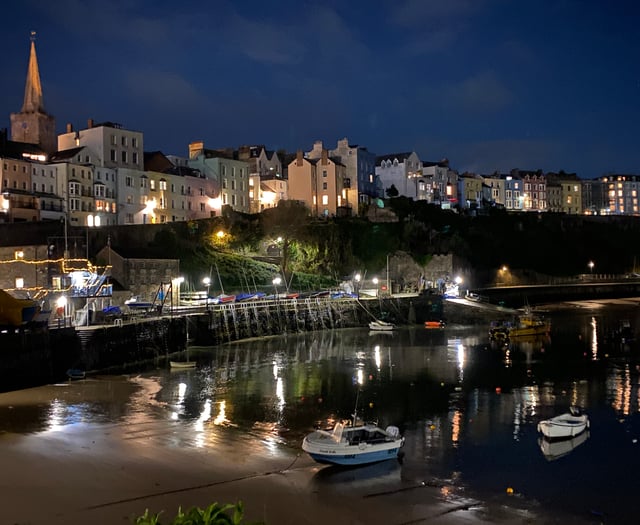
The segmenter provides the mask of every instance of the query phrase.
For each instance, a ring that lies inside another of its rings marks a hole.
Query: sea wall
[[[387,319],[400,325],[421,323],[427,320],[439,320],[443,318],[441,296],[424,294],[417,296],[353,299],[312,298],[303,300],[270,301],[221,305],[208,309],[184,311],[167,315],[152,313],[145,317],[125,321],[117,320],[108,325],[45,329],[32,331],[26,328],[0,333],[0,390],[4,391],[66,380],[66,371],[71,368],[84,370],[88,373],[114,373],[141,368],[154,361],[160,362],[179,354],[190,344],[213,345],[250,338],[308,331],[366,326],[372,319]]]

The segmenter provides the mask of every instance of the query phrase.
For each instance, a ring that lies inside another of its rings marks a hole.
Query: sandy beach
[[[79,424],[31,435],[0,434],[0,463],[3,468],[1,493],[3,523],[18,525],[61,525],[75,524],[110,525],[131,523],[148,508],[152,513],[163,511],[164,523],[170,522],[179,507],[205,506],[213,502],[226,503],[244,502],[246,522],[263,522],[270,525],[335,523],[398,524],[420,523],[439,524],[483,523],[507,524],[526,523],[560,523],[564,521],[541,516],[535,510],[496,503],[492,505],[451,495],[445,486],[404,485],[392,460],[380,482],[376,477],[347,491],[349,470],[326,475],[327,468],[315,463],[304,454],[265,442],[206,442],[200,448],[180,447],[181,436],[158,435],[154,427],[148,425],[132,429],[129,424],[85,425]]]

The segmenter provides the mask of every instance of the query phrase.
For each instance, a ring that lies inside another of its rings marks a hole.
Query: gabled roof
[[[78,153],[84,149],[84,146],[75,147],[70,149],[59,151],[52,154],[49,158],[49,162],[64,162],[74,158]]]
[[[39,145],[8,140],[6,130],[0,130],[0,157],[10,158],[24,160],[24,154],[33,155],[46,155],[46,153]]]
[[[160,151],[155,151],[151,152],[143,152],[144,166],[144,171],[151,171],[163,173],[167,170],[174,167],[174,164]]]
[[[403,152],[401,153],[396,153],[388,154],[376,157],[376,164],[383,162],[381,161],[393,160],[398,159],[398,161],[403,161],[413,154],[413,152]]]

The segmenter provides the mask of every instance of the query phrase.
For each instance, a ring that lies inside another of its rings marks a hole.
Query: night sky
[[[332,149],[344,137],[380,155],[413,150],[424,160],[450,159],[452,169],[489,174],[517,169],[574,172],[587,179],[610,173],[640,173],[640,108],[640,39],[638,35],[640,3],[633,1],[545,0],[524,2],[507,0],[232,1],[148,0],[7,0],[2,3],[2,80],[0,84],[0,127],[10,127],[9,114],[21,109],[28,61],[30,30],[37,31],[36,44],[46,107],[61,133],[69,121],[77,129],[86,127],[87,119],[116,122],[145,134],[145,150],[187,156],[189,142],[202,139],[209,148],[236,147],[242,144],[265,144],[269,149],[310,150],[316,139]]]

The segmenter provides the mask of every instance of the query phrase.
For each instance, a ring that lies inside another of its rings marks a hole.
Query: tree
[[[390,187],[385,190],[387,197],[392,198],[397,197],[399,194],[399,192],[393,183]]]
[[[289,268],[292,249],[292,243],[300,240],[305,229],[309,221],[309,210],[302,202],[293,200],[280,200],[277,207],[266,209],[261,214],[261,219],[262,229],[266,237],[280,238],[281,254],[281,266],[284,279],[287,280],[289,276]]]

